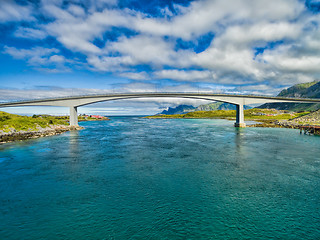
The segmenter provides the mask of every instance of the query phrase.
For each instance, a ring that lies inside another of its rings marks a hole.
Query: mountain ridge
[[[276,96],[279,97],[285,97],[308,98],[320,98],[320,81],[318,80],[314,80],[314,81],[306,83],[296,84],[286,89],[284,89]],[[319,109],[320,109],[320,104],[318,103],[267,103],[257,107],[260,108],[267,108],[269,109],[273,108],[279,110],[302,111],[315,111]]]
[[[179,105],[176,107],[175,108],[169,107],[168,110],[165,110],[160,113],[156,114],[159,115],[168,115],[179,114],[183,114],[191,112],[202,111],[224,110],[236,110],[236,106],[232,104],[220,102],[212,102],[214,103],[205,104],[195,107],[191,105]],[[250,107],[246,106],[244,106],[244,109],[250,109]]]

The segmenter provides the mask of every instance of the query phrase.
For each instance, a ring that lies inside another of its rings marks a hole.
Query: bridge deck
[[[142,98],[181,98],[196,99],[225,102],[237,105],[237,114],[235,126],[240,127],[245,127],[243,109],[244,105],[264,103],[281,102],[304,103],[320,103],[320,99],[296,98],[273,97],[267,96],[247,95],[225,94],[201,93],[118,93],[116,94],[110,94],[88,95],[41,99],[27,100],[0,103],[0,107],[34,106],[62,106],[70,108],[70,125],[78,125],[77,107],[104,101],[109,101]]]

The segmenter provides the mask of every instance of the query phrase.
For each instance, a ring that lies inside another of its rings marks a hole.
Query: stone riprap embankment
[[[289,120],[266,121],[262,123],[253,124],[247,127],[270,127],[275,128],[273,127],[280,128],[290,128],[299,129],[302,127],[308,126],[315,127],[320,126],[320,110],[316,111],[306,115]]]
[[[37,130],[23,131],[24,130],[17,131],[14,129],[10,129],[10,131],[6,132],[2,130],[0,130],[0,143],[4,143],[23,140],[37,138],[48,136],[51,136],[63,133],[67,131],[74,130],[79,130],[84,128],[82,127],[78,127],[63,125],[51,125],[49,126],[44,128],[38,127]]]

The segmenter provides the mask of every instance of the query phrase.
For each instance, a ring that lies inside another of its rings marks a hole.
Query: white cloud
[[[303,26],[300,24],[284,22],[271,23],[262,22],[257,24],[248,24],[242,25],[232,26],[226,29],[225,33],[220,36],[216,39],[212,45],[216,45],[217,48],[225,48],[231,45],[239,47],[259,47],[259,45],[263,47],[268,42],[291,39],[296,39],[300,35]]]
[[[52,55],[49,59],[50,62],[61,63],[65,62],[66,61],[64,57],[65,56],[57,55]]]
[[[125,67],[132,64],[133,66],[133,61],[131,57],[130,56],[118,57],[110,57],[106,56],[100,57],[92,55],[87,58],[87,60],[89,65],[92,66],[92,70],[96,70],[106,72],[108,72],[128,71],[129,70]]]
[[[14,0],[3,0],[2,2],[1,0],[0,17],[0,22],[20,21],[31,21],[36,19],[32,16],[32,7],[29,5],[21,5],[17,4]]]
[[[187,70],[189,71],[183,70],[179,70],[176,69],[172,70],[163,70],[154,72],[154,76],[159,79],[171,79],[179,81],[190,81],[194,82],[201,81],[207,82],[208,81],[212,81],[213,76],[212,72],[206,70],[202,71],[194,70]]]
[[[28,21],[35,20],[34,16],[46,18],[49,23],[45,24],[40,20],[32,26],[18,27],[14,34],[16,37],[40,40],[50,36],[54,38],[68,50],[85,55],[87,68],[94,71],[109,72],[119,76],[135,80],[171,79],[175,81],[208,82],[230,85],[262,86],[257,91],[271,92],[268,88],[271,84],[284,85],[312,80],[320,74],[320,34],[318,28],[320,24],[320,15],[308,13],[302,1],[296,0],[203,0],[191,2],[188,7],[175,6],[176,14],[167,8],[158,11],[164,16],[154,16],[134,10],[117,8],[118,0],[106,0],[92,1],[76,0],[69,3],[61,0],[42,0],[37,10],[30,4],[24,5],[8,0],[0,7],[0,21]],[[38,46],[27,49],[19,49],[12,47],[5,47],[4,52],[18,59],[25,59],[30,65],[50,71],[56,71],[52,67],[65,68],[66,64],[76,64],[76,62],[56,48],[46,48]],[[214,36],[208,48],[197,54],[191,44],[201,44],[200,37],[208,34]],[[112,40],[107,38],[108,34],[112,34],[113,28],[124,28],[131,31],[131,35],[121,34],[113,36]],[[179,49],[177,39],[186,41],[191,46],[187,49]],[[145,65],[152,69],[145,72],[136,72],[137,66]],[[132,89],[148,89],[146,85],[140,83]],[[256,48],[264,49],[257,53]]]
[[[157,37],[146,36],[142,35],[143,36],[138,36],[129,38],[123,37],[116,42],[109,43],[106,47],[107,52],[112,53],[120,53],[124,56],[129,56],[132,60],[131,64],[138,65],[138,64],[163,65],[167,64],[171,65],[174,64],[176,54],[173,49],[172,42],[165,41],[161,38]]]
[[[76,17],[85,17],[86,14],[84,9],[81,7],[77,5],[72,4],[68,7],[68,11],[73,15]]]
[[[216,72],[217,76],[215,80],[219,78],[225,77],[227,75],[253,77],[259,79],[262,74],[260,69],[255,65],[257,65],[254,59],[254,55],[252,50],[247,48],[239,49],[234,46],[230,46],[230,47],[226,49],[222,49],[214,47],[208,49],[200,54],[194,55],[192,59],[196,65],[209,69]]]
[[[10,47],[6,46],[4,48],[4,53],[10,54],[13,57],[17,59],[27,59],[30,65],[39,65],[44,63],[48,58],[51,54],[54,54],[59,52],[59,50],[55,48],[50,48],[36,47],[29,49],[18,49],[14,47]]]
[[[264,64],[255,60],[253,47],[264,47],[268,42],[298,38],[301,33],[302,24],[288,22],[299,16],[303,10],[303,5],[298,1],[289,2],[284,0],[277,1],[273,4],[265,0],[252,1],[246,0],[235,0],[227,3],[223,0],[211,1],[193,1],[188,8],[182,8],[177,17],[163,18],[154,18],[132,10],[107,9],[85,13],[79,5],[70,5],[68,9],[63,10],[56,5],[44,5],[43,10],[56,20],[45,27],[49,34],[56,37],[65,47],[74,51],[79,51],[87,55],[87,60],[92,69],[114,72],[125,71],[138,64],[148,64],[160,70],[164,65],[178,68],[183,67],[198,66],[207,70],[205,77],[196,78],[194,70],[188,72],[175,70],[171,71],[165,70],[155,71],[154,76],[158,78],[170,78],[180,80],[185,79],[189,80],[216,81],[222,82],[234,76],[240,81],[247,77],[246,81],[256,80],[263,81],[274,73]],[[215,32],[216,35],[210,47],[204,52],[197,54],[189,50],[175,50],[175,38],[163,39],[163,35],[188,39],[194,39],[209,32]],[[102,34],[112,27],[124,27],[137,31],[138,35],[131,37],[122,36],[115,42],[105,42],[105,48],[100,48],[92,43],[94,39],[102,39]],[[141,79],[140,76],[131,74],[132,79]],[[207,74],[213,70],[212,77]]]
[[[86,54],[98,54],[102,51],[91,42],[96,38],[101,38],[102,34],[106,31],[113,26],[130,26],[130,16],[131,15],[127,16],[126,12],[115,10],[110,10],[106,9],[101,12],[95,12],[91,14],[84,16],[74,16],[67,11],[59,8],[53,5],[46,6],[42,9],[56,19],[55,21],[45,26],[46,31],[53,36],[66,47],[74,51],[79,51]]]
[[[291,1],[281,0],[277,1],[259,0],[254,1],[250,0],[234,0],[230,1],[220,0],[208,0],[204,1],[198,1],[192,2],[189,8],[182,14],[170,21],[139,17],[134,23],[134,28],[139,31],[156,35],[166,35],[180,37],[187,39],[204,34],[211,31],[218,32],[222,26],[226,26],[239,23],[237,22],[249,22],[253,23],[259,21],[273,21],[289,20],[293,19],[302,12],[304,8],[303,4],[298,1]]]
[[[31,28],[19,27],[14,34],[16,37],[23,38],[33,39],[37,39],[41,40],[47,37],[47,33],[42,30]]]
[[[232,91],[237,93],[244,94],[267,95],[276,95],[287,86],[283,85],[279,86],[272,84],[274,85],[268,84],[263,83],[261,84],[256,84],[244,86],[240,86],[233,89]]]
[[[159,37],[139,35],[130,38],[122,37],[116,42],[107,43],[106,47],[100,51],[100,56],[90,54],[88,58],[88,63],[94,68],[100,71],[117,71],[126,70],[127,68],[142,64],[146,64],[155,68],[160,68],[165,65],[169,65],[181,67],[190,66],[190,58],[191,52],[181,50],[177,52],[174,49],[174,42],[166,41]]]
[[[69,67],[66,66],[66,63],[71,63],[76,64],[76,62],[66,59],[63,55],[59,55],[60,50],[54,48],[50,48],[36,47],[29,49],[19,49],[12,47],[5,46],[3,53],[11,55],[13,58],[25,60],[31,66],[36,67],[34,68],[41,71],[52,72],[63,72],[70,71]]]
[[[149,80],[150,78],[149,74],[145,72],[124,72],[117,74],[122,77],[134,80]]]

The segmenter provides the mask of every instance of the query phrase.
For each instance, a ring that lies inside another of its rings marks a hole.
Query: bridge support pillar
[[[242,128],[246,127],[246,124],[244,122],[244,111],[243,104],[238,104],[240,105],[236,105],[236,123],[233,125],[236,127],[242,127]]]
[[[77,107],[70,107],[70,126],[78,126],[78,120]]]

